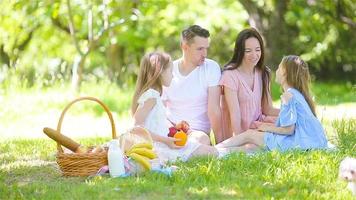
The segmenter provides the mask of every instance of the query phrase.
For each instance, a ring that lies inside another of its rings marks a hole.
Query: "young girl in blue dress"
[[[305,150],[310,149],[319,149],[327,147],[327,140],[322,125],[316,117],[315,106],[309,91],[310,76],[307,64],[298,56],[291,55],[283,58],[276,72],[276,82],[282,86],[284,92],[281,96],[281,109],[277,120],[275,124],[262,123],[257,130],[248,130],[225,141],[217,145],[218,148],[226,148],[230,151],[235,151],[244,150],[240,146],[246,143],[253,143],[261,147],[265,146],[268,150],[275,150],[284,151],[292,149],[301,149]]]

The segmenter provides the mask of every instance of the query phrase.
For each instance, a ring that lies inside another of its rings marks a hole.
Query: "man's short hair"
[[[183,30],[181,34],[181,40],[187,42],[189,44],[191,44],[193,42],[193,38],[196,36],[207,38],[211,35],[210,34],[209,31],[203,28],[198,25],[193,25]]]

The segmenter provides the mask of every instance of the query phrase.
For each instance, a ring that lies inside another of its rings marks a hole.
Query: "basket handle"
[[[65,108],[62,112],[57,126],[57,130],[60,134],[61,132],[61,128],[62,124],[65,114],[67,111],[74,103],[85,100],[88,100],[96,102],[101,105],[108,115],[110,122],[112,130],[112,137],[113,139],[117,138],[116,133],[115,124],[111,113],[107,106],[101,101],[99,99],[92,97],[80,97],[70,102]],[[58,151],[63,152],[63,150],[60,144],[60,143],[57,142],[57,147]]]

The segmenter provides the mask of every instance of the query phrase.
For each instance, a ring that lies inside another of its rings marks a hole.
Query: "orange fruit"
[[[174,138],[181,139],[180,141],[176,141],[175,144],[178,146],[184,146],[186,144],[188,136],[187,138],[187,134],[182,131],[178,131],[174,136]]]

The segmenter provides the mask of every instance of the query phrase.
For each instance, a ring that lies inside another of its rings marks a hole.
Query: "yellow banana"
[[[140,148],[132,148],[128,153],[128,154],[132,153],[136,153],[145,157],[150,158],[148,159],[153,159],[157,157],[154,151],[150,149],[146,148],[142,148],[142,147]]]
[[[145,168],[143,169],[150,170],[151,168],[151,164],[150,164],[148,159],[147,158],[136,153],[130,153],[129,156],[130,157],[136,161],[136,162],[140,164]]]
[[[149,142],[145,143],[140,143],[134,144],[131,148],[131,149],[138,148],[144,148],[153,149],[153,147],[152,143],[147,143]]]

